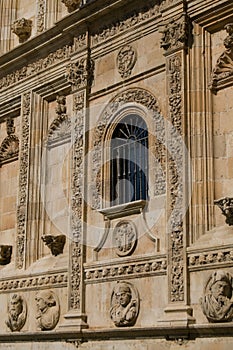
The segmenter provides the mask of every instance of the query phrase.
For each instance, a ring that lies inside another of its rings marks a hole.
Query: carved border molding
[[[218,267],[229,266],[233,266],[233,247],[226,249],[222,250],[221,248],[217,250],[211,250],[207,252],[206,251],[194,253],[189,253],[188,260],[189,271],[193,271],[205,269],[212,269]]]
[[[101,114],[94,132],[93,139],[93,144],[94,148],[92,158],[93,156],[92,162],[93,166],[92,171],[92,208],[96,209],[100,209],[101,205],[101,183],[102,183],[100,174],[102,154],[102,146],[104,135],[106,131],[109,126],[109,123],[113,115],[126,103],[132,102],[143,105],[154,114],[152,116],[155,122],[155,131],[157,138],[154,145],[158,153],[156,153],[156,158],[164,161],[165,154],[164,150],[161,146],[162,141],[166,142],[165,141],[165,133],[164,120],[160,113],[157,101],[155,97],[148,91],[144,89],[140,88],[131,88],[127,90],[122,92],[117,95],[109,102],[107,106]],[[161,178],[158,184],[161,188]]]
[[[27,214],[28,190],[29,155],[30,133],[30,125],[31,103],[31,91],[22,96],[22,105],[21,128],[21,140],[20,159],[19,182],[18,207],[17,205],[17,226],[16,249],[16,267],[20,269],[24,268],[25,256],[25,244],[26,236]]]
[[[148,259],[144,259],[144,261],[139,261],[129,262],[121,263],[123,262],[104,264],[89,268],[86,264],[85,271],[85,284],[91,284],[108,281],[119,279],[123,279],[127,278],[127,279],[158,275],[166,274],[167,270],[167,262],[166,258],[152,258]]]
[[[72,179],[71,222],[71,235],[72,239],[71,248],[71,264],[70,287],[71,287],[70,294],[70,305],[71,309],[80,310],[81,304],[80,298],[81,296],[81,281],[82,259],[82,248],[83,220],[83,181],[84,167],[83,163],[84,155],[84,136],[85,100],[86,96],[85,91],[80,91],[74,95],[74,109],[75,113],[73,130],[74,128],[73,139],[73,161],[72,170],[73,168]]]
[[[0,281],[0,293],[2,293],[23,290],[21,289],[32,290],[42,288],[50,286],[54,287],[58,286],[61,287],[67,286],[68,274],[65,272],[61,273],[50,274],[41,276],[33,276],[22,278],[16,278],[9,280],[4,281]]]
[[[182,128],[182,53],[180,52],[169,57],[167,63],[169,84],[168,88],[169,94],[169,111],[172,127],[169,131],[169,137],[168,174],[168,196],[169,210],[168,215],[170,216],[169,223],[169,229],[170,235],[169,240],[170,262],[170,269],[171,274],[170,278],[169,297],[171,302],[177,302],[184,301],[184,256],[183,252],[184,246],[182,210],[184,193],[182,173],[183,165],[183,142],[181,137],[183,133]],[[178,132],[179,137],[176,136]]]
[[[10,86],[26,78],[37,74],[45,69],[65,60],[70,57],[74,53],[78,52],[86,47],[86,34],[83,34],[77,37],[74,37],[72,45],[66,45],[59,49],[54,52],[52,52],[47,56],[25,66],[18,70],[11,73],[0,79],[0,89],[9,87]]]
[[[37,14],[36,21],[37,29],[37,34],[41,33],[46,29],[45,26],[45,20],[46,10],[47,0],[37,0]]]

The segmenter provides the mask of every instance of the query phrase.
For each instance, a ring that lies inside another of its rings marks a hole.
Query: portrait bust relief
[[[25,301],[23,297],[18,294],[14,294],[8,304],[8,319],[6,322],[7,327],[13,332],[16,331],[20,331],[23,327],[26,321],[27,313],[27,306]]]
[[[131,284],[127,282],[118,282],[116,286],[114,287],[111,298],[111,303],[110,316],[114,323],[117,327],[132,326],[134,325],[138,316],[139,308],[139,296],[137,291],[135,287]]]
[[[233,320],[233,310],[232,287],[232,276],[228,273],[222,270],[218,270],[213,272],[208,281],[205,290],[204,297],[200,299],[201,306],[204,313],[209,322],[228,322]]]
[[[37,319],[39,328],[43,331],[46,330],[50,330],[54,329],[58,322],[60,315],[60,308],[58,299],[56,295],[53,291],[49,290],[43,290],[39,292],[38,292],[35,299],[36,300],[38,312],[36,317]]]

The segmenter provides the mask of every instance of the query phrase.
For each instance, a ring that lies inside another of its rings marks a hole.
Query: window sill
[[[111,207],[105,208],[99,210],[97,211],[104,215],[105,219],[114,219],[124,217],[130,215],[136,214],[140,214],[145,207],[148,201],[144,200],[139,200],[137,201],[136,201],[125,203]]]

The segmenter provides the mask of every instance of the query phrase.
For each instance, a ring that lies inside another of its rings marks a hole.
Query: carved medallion
[[[111,297],[111,303],[110,316],[114,323],[117,327],[132,326],[134,325],[137,319],[139,311],[139,295],[137,290],[131,283],[125,282],[118,282],[114,288]]]
[[[27,306],[25,301],[23,297],[18,294],[14,294],[8,304],[8,319],[6,322],[7,327],[13,332],[16,331],[20,331],[24,325],[26,321],[27,313]]]
[[[136,62],[136,60],[137,58],[135,49],[131,46],[129,45],[125,45],[127,46],[122,47],[119,52],[117,56],[117,65],[118,71],[123,79],[129,77]]]
[[[204,297],[200,299],[202,310],[209,322],[228,322],[233,320],[233,313],[232,292],[232,276],[228,273],[222,270],[214,271],[207,282],[204,293]]]
[[[113,233],[114,247],[116,247],[116,252],[118,256],[126,256],[131,254],[134,250],[136,246],[137,242],[137,232],[135,227],[133,223],[129,221],[120,221],[116,226]]]
[[[36,317],[37,319],[39,328],[43,331],[46,330],[50,330],[54,329],[57,324],[59,320],[60,314],[60,308],[58,298],[55,293],[51,290],[41,290],[43,291],[38,292],[35,299],[37,304],[38,312]]]

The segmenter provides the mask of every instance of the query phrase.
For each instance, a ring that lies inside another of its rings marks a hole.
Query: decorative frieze
[[[130,45],[126,45],[122,47],[118,53],[117,58],[117,67],[118,71],[122,78],[128,78],[131,74],[133,68],[136,62],[137,57],[136,50]]]
[[[128,278],[126,279],[133,278],[137,278],[156,275],[166,274],[167,268],[167,263],[165,258],[161,259],[155,258],[153,259],[146,259],[143,261],[137,261],[125,263],[120,263],[104,264],[101,266],[92,267],[92,268],[85,267],[85,277],[86,283],[95,283],[119,279]]]
[[[17,208],[17,226],[16,249],[16,267],[20,269],[24,268],[25,256],[26,227],[27,225],[27,215],[28,193],[28,188],[29,182],[28,178],[29,166],[29,155],[30,133],[30,124],[31,102],[31,93],[29,92],[22,96],[22,104],[21,127],[21,139],[20,160],[19,183],[18,205]]]
[[[233,321],[233,315],[232,292],[232,280],[233,282],[232,276],[228,273],[222,270],[215,270],[212,274],[208,280],[204,292],[204,296],[200,300],[202,310],[209,322],[213,323],[220,322],[229,322]]]
[[[151,5],[145,6],[139,11],[135,11],[132,15],[132,13],[126,15],[125,17],[118,21],[109,25],[109,26],[103,28],[97,33],[92,36],[92,45],[94,46],[103,42],[106,40],[111,38],[116,35],[120,34],[129,29],[141,23],[149,20],[160,15],[159,10],[159,4],[155,4],[154,6],[149,6]]]
[[[82,4],[82,0],[61,0],[62,4],[63,2],[67,8],[69,13],[74,11],[78,9]]]
[[[19,39],[19,43],[22,43],[28,40],[31,35],[32,27],[32,20],[23,18],[22,19],[18,19],[15,21],[13,23],[11,27],[13,33],[17,35]]]
[[[214,91],[215,92],[219,85],[220,87],[222,82],[226,80],[231,78],[233,74],[233,23],[228,23],[230,24],[225,25],[224,29],[225,29],[228,35],[224,40],[225,51],[221,54],[217,61],[212,73],[211,78],[210,84],[209,85],[210,89]]]
[[[215,200],[214,203],[216,205],[221,209],[222,213],[226,218],[226,223],[230,226],[232,226],[233,224],[233,198],[226,197],[218,200]]]
[[[68,278],[67,273],[62,273],[61,271],[61,273],[42,275],[44,276],[32,276],[28,277],[16,278],[9,280],[0,281],[0,293],[2,292],[6,292],[24,290],[34,290],[39,288],[52,287],[59,287],[57,286],[63,287],[67,286],[67,280]]]
[[[198,253],[190,253],[188,260],[188,263],[190,271],[205,269],[212,269],[214,265],[215,267],[220,266],[232,266],[233,262],[233,249],[219,249],[217,250],[211,250],[207,252],[205,251]]]
[[[139,311],[139,307],[140,299],[139,294],[135,286],[128,282],[122,282],[118,281],[118,282],[114,288],[111,297],[111,303],[110,316],[116,327],[126,327],[134,325],[137,319]]]
[[[86,45],[86,33],[81,35],[73,39],[73,44],[69,45],[65,45],[64,47],[60,48],[54,52],[52,52],[47,56],[25,66],[20,69],[13,72],[7,75],[0,79],[0,89],[5,88],[14,84],[22,80],[27,77],[35,75],[48,68],[70,57],[71,54],[79,51],[83,49]]]
[[[25,300],[21,295],[17,294],[13,294],[13,295],[8,303],[8,318],[6,322],[7,327],[13,332],[16,331],[20,331],[23,327],[25,324],[27,316],[27,305]]]
[[[164,25],[162,32],[161,30],[162,35],[161,42],[161,47],[168,53],[185,48],[187,48],[191,30],[191,27],[190,22],[186,14],[182,14],[181,16],[174,18],[168,21],[170,22],[165,22]]]
[[[42,331],[46,331],[51,330],[55,328],[59,320],[60,314],[60,307],[59,300],[56,294],[56,293],[51,290],[42,290],[37,293],[35,298],[37,306],[37,313],[36,317],[38,325],[38,326]]]

